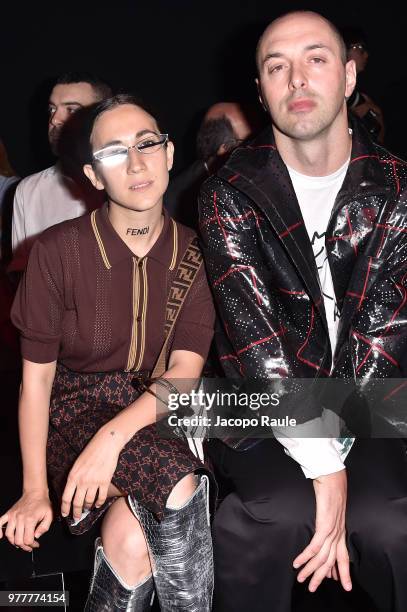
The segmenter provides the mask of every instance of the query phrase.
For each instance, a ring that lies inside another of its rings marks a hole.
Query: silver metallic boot
[[[139,584],[133,587],[126,585],[110,564],[105,555],[100,537],[95,541],[95,553],[94,570],[89,593],[85,606],[84,612],[115,612],[121,610],[136,612],[147,612],[150,610],[154,591],[154,585],[152,575],[149,576]]]
[[[161,612],[210,612],[212,603],[213,583],[213,556],[211,535],[209,521],[208,494],[209,481],[207,476],[203,475],[199,484],[192,496],[182,507],[174,509],[166,508],[163,520],[159,523],[151,512],[137,502],[133,497],[129,496],[130,507],[141,524],[147,541],[153,569],[153,576]]]

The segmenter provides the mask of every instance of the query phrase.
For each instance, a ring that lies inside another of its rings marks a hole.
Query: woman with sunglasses
[[[102,513],[101,538],[97,540],[93,578],[86,606],[87,611],[124,609],[138,611],[149,610],[155,589],[162,611],[210,611],[212,591],[212,553],[208,515],[208,473],[183,439],[159,435],[157,411],[164,410],[170,393],[177,393],[176,383],[196,380],[200,375],[213,334],[214,311],[198,246],[191,230],[173,221],[163,209],[162,201],[173,159],[173,144],[160,131],[156,121],[131,95],[118,95],[97,105],[91,112],[87,132],[88,158],[83,170],[96,189],[106,191],[107,204],[90,215],[51,227],[36,242],[13,306],[12,319],[21,332],[23,375],[19,407],[20,433],[23,462],[23,496],[0,520],[0,527],[7,524],[5,534],[11,543],[29,552],[38,546],[38,538],[48,529],[53,518],[46,472],[59,499],[60,511],[74,534],[84,533]],[[148,378],[152,371],[160,372],[154,383]]]

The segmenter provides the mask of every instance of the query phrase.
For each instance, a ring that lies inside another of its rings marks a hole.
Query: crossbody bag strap
[[[164,331],[165,339],[163,345],[151,376],[151,378],[156,378],[162,376],[166,369],[166,356],[168,343],[175,326],[178,316],[196,277],[203,263],[203,258],[198,243],[196,235],[188,245],[182,257],[172,281],[167,300],[166,307],[166,317]]]

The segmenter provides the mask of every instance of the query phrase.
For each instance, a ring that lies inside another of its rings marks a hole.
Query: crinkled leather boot
[[[129,501],[131,507],[142,527],[147,541],[153,569],[153,576],[161,612],[210,612],[213,592],[213,556],[209,517],[208,494],[209,481],[207,476],[203,475],[198,486],[188,501],[178,509],[166,508],[163,520],[158,522],[152,513],[130,496]]]
[[[133,587],[128,586],[119,576],[110,564],[105,555],[100,537],[95,542],[95,553],[94,570],[89,593],[85,607],[83,612],[114,612],[122,610],[136,612],[147,612],[150,610],[154,591],[154,585],[152,575],[149,576],[137,585]]]

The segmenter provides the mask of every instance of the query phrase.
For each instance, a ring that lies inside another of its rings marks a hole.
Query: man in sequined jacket
[[[403,360],[407,345],[407,165],[371,141],[357,125],[349,129],[346,102],[356,84],[354,61],[347,62],[344,43],[335,27],[315,12],[292,12],[270,23],[257,46],[258,85],[261,102],[271,117],[271,126],[249,145],[237,149],[222,169],[203,184],[200,200],[200,222],[207,268],[224,331],[220,344],[220,358],[227,376],[253,377],[258,379],[328,377],[343,379],[402,378],[405,374]],[[264,440],[241,453],[216,440],[209,443],[209,452],[220,474],[230,482],[232,492],[222,501],[214,521],[216,582],[215,611],[288,612],[293,604],[292,592],[296,578],[300,583],[309,578],[309,590],[314,592],[325,578],[335,578],[349,592],[354,577],[381,611],[407,611],[407,463],[402,439],[350,439],[345,447],[335,438],[280,437]]]

